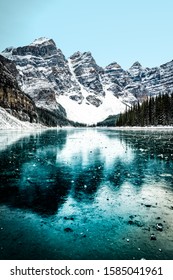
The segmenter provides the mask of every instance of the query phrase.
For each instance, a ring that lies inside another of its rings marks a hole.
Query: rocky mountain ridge
[[[145,100],[147,96],[152,96],[167,92],[173,92],[173,61],[167,63],[159,67],[149,68],[143,68],[139,62],[135,62],[130,69],[126,70],[122,69],[118,63],[114,62],[104,68],[98,66],[90,52],[76,52],[67,60],[61,50],[57,48],[55,43],[52,39],[40,38],[27,46],[16,48],[8,48],[1,53],[14,62],[18,71],[17,78],[19,84],[23,91],[31,97],[39,108],[45,108],[56,115],[57,114],[74,121],[82,122],[88,124],[92,124],[102,120],[111,115],[116,115],[125,110],[127,106],[130,106],[139,101]]]
[[[68,120],[67,120],[65,111],[59,104],[59,111],[54,112],[42,107],[37,107],[35,103],[31,97],[27,94],[22,91],[18,84],[16,77],[20,76],[19,75],[18,71],[14,62],[8,59],[1,55],[0,56],[0,111],[1,109],[0,116],[1,114],[0,121],[0,128],[7,127],[12,128],[14,125],[14,128],[20,127],[23,128],[27,128],[30,126],[27,124],[23,124],[19,121],[27,122],[35,125],[32,127],[37,127],[35,126],[42,127],[39,124],[46,126],[51,126],[76,125]]]

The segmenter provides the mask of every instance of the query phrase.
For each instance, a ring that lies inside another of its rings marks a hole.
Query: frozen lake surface
[[[107,129],[88,129],[75,129],[49,130],[42,132],[25,133],[13,131],[0,131],[0,259],[143,259],[173,259],[173,131],[119,131]]]

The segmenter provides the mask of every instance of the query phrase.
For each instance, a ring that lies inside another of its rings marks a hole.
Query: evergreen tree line
[[[141,104],[138,103],[124,113],[120,115],[116,123],[116,126],[147,126],[168,125],[173,125],[173,93],[171,94],[165,93],[167,94],[159,94],[158,96],[154,97],[149,97]]]

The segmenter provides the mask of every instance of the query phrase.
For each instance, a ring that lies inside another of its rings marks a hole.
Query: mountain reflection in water
[[[164,132],[120,131],[105,129],[63,129],[61,130],[50,130],[42,132],[38,132],[18,137],[17,132],[15,134],[5,134],[8,143],[4,146],[4,141],[0,143],[0,204],[8,207],[11,209],[22,209],[26,211],[30,211],[43,217],[49,217],[57,215],[65,215],[65,209],[70,209],[70,205],[75,205],[72,213],[78,208],[85,207],[90,211],[95,211],[96,219],[98,207],[107,212],[107,218],[111,216],[114,210],[120,216],[129,211],[128,200],[131,199],[135,201],[144,195],[150,200],[150,195],[146,186],[155,187],[151,191],[151,195],[156,192],[156,184],[158,183],[158,190],[167,188],[172,194],[173,180],[172,172],[173,168],[173,133],[169,132]],[[5,135],[1,132],[1,137]]]

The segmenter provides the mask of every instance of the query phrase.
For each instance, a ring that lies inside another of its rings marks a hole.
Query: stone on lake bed
[[[162,231],[163,229],[163,225],[160,223],[159,222],[156,226],[156,228],[158,231]]]
[[[153,205],[147,204],[144,205],[148,208],[149,208]]]
[[[70,228],[65,228],[64,231],[67,232],[72,232],[74,231]]]
[[[73,222],[74,218],[72,217],[66,217],[65,215],[64,219],[67,220],[72,220]]]
[[[152,240],[156,240],[156,236],[153,234],[151,234],[150,239]]]
[[[128,223],[130,225],[138,226],[139,227],[143,227],[144,224],[137,220],[129,220]]]
[[[130,215],[129,218],[131,219],[133,219],[137,216],[135,215]]]
[[[129,220],[128,223],[130,225],[134,224],[135,223],[131,220]]]
[[[150,231],[150,227],[146,227],[142,229],[145,229],[143,230]]]

